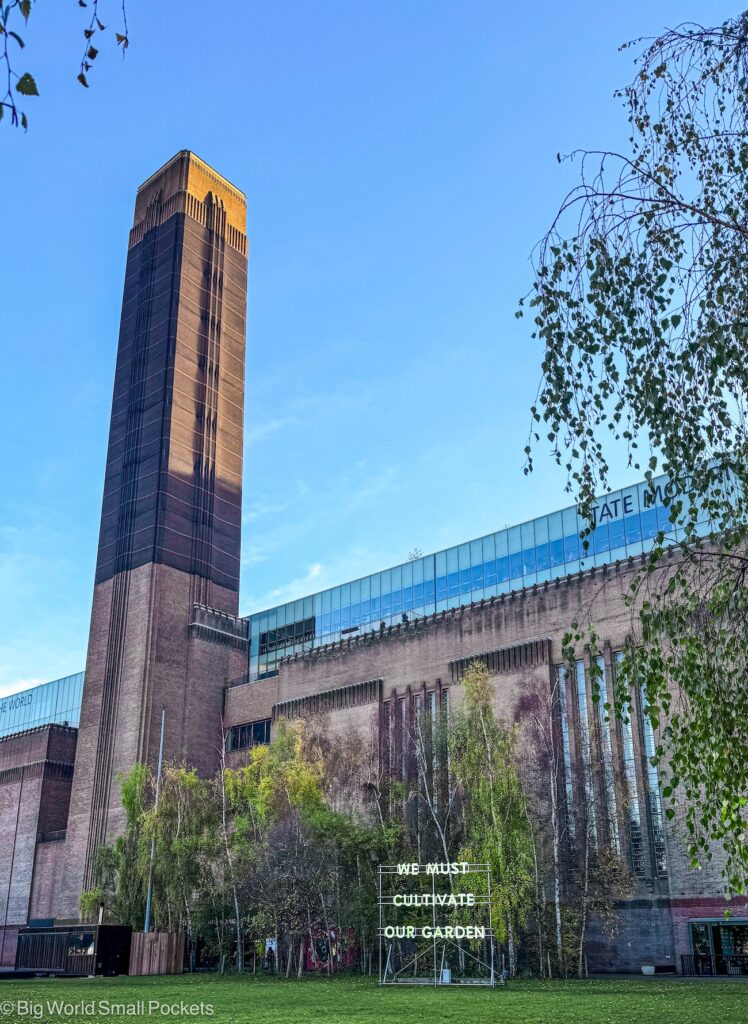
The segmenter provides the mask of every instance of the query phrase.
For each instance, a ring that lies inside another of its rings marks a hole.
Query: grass
[[[486,990],[411,988],[380,988],[369,979],[316,979],[292,981],[199,975],[170,977],[13,981],[0,981],[0,1015],[5,1021],[89,1024],[110,1020],[148,1021],[167,1020],[206,1020],[218,1024],[425,1024],[631,1024],[737,1024],[748,1021],[748,986],[738,981],[684,981],[677,979],[597,979],[563,982],[515,981],[504,989]],[[100,1001],[133,1005],[143,1000],[144,1012],[114,1015]],[[181,1003],[211,1005],[213,1014],[174,1011],[168,1006]],[[82,1010],[56,1012],[50,1001],[88,1002]],[[168,1007],[148,1010],[149,999]],[[18,1010],[17,1000],[27,1000],[32,1006]]]

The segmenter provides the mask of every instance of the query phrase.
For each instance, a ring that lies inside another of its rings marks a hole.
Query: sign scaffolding
[[[464,862],[405,863],[379,867],[379,985],[496,985],[495,948],[492,921],[490,869],[488,865]]]

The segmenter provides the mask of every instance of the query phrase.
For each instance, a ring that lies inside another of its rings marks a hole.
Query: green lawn
[[[174,1020],[206,1020],[221,1024],[343,1024],[438,1024],[481,1024],[494,1021],[503,1024],[673,1024],[737,1024],[748,1021],[748,985],[737,981],[683,981],[672,979],[595,980],[568,982],[513,982],[506,989],[484,990],[413,988],[381,989],[370,980],[352,979],[290,981],[208,976],[153,978],[10,981],[0,982],[0,1013],[6,1021],[90,1022],[117,1019],[141,1021]],[[123,1017],[106,1012],[100,1001],[134,1005],[142,999],[145,1011]],[[213,1015],[173,1012],[168,1006],[179,1003],[212,1005]],[[54,1000],[89,1003],[82,1013],[57,1012],[47,1004]],[[166,1005],[148,1013],[149,999]],[[25,999],[32,1005],[19,1011],[14,1002]]]

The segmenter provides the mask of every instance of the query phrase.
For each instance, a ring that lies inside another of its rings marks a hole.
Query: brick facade
[[[96,849],[119,834],[124,823],[116,776],[138,762],[156,763],[162,711],[165,715],[164,754],[209,774],[218,768],[225,729],[287,718],[308,720],[333,743],[355,743],[377,760],[377,771],[410,772],[405,726],[429,699],[458,708],[466,666],[478,657],[490,671],[496,714],[517,727],[521,770],[544,815],[549,793],[533,724],[557,683],[563,635],[573,620],[591,613],[603,643],[605,674],[612,691],[616,655],[627,639],[631,614],[624,601],[635,563],[619,563],[369,633],[285,659],[274,677],[248,682],[248,624],[237,616],[240,554],[247,248],[244,196],[194,155],[183,150],[139,188],[129,243],[80,731],[48,726],[0,740],[0,897],[2,963],[13,961],[17,927],[35,916],[77,921],[80,893],[92,884]],[[561,784],[571,804],[601,805],[599,831],[635,869],[634,892],[618,909],[618,927],[610,933],[593,923],[588,940],[590,969],[637,969],[641,962],[675,963],[688,948],[688,919],[723,913],[719,854],[696,873],[687,862],[681,821],[668,822],[657,840],[640,704],[635,698],[631,732],[602,721],[589,689],[589,665],[564,684],[569,776]],[[602,735],[609,736],[616,788],[629,793],[613,811],[600,760]],[[597,760],[587,774],[582,763],[588,731]],[[631,787],[638,795],[641,822],[633,825]],[[228,753],[231,766],[245,762],[247,749]]]
[[[283,716],[304,717],[333,736],[359,734],[364,746],[374,730],[382,730],[382,707],[447,689],[451,708],[459,706],[464,669],[475,657],[486,663],[493,685],[495,711],[504,721],[518,725],[521,768],[527,785],[540,794],[541,782],[530,713],[551,691],[561,659],[562,638],[574,618],[591,611],[603,646],[608,686],[612,685],[614,652],[624,646],[632,620],[623,599],[637,563],[622,563],[423,618],[285,659],[276,677],[229,686],[225,699],[226,726]],[[679,966],[681,953],[689,952],[688,920],[696,909],[710,908],[711,917],[724,912],[719,855],[697,872],[689,867],[679,818],[665,827],[667,872],[657,871],[640,706],[635,702],[631,734],[635,774],[643,821],[641,872],[634,877],[632,897],[618,905],[616,928],[607,931],[593,921],[587,945],[590,970],[638,970],[642,962]],[[573,680],[567,682],[570,758],[573,763],[575,800],[585,800],[582,784],[580,712]],[[629,816],[621,798],[613,824],[625,863],[632,863]],[[354,692],[372,680],[380,681],[379,710],[370,702],[334,707],[346,691]],[[618,784],[624,789],[623,746],[620,723],[612,725],[612,752]],[[604,727],[591,694],[589,669],[586,665],[587,712],[594,740]],[[379,735],[378,746],[388,743],[395,764],[402,741],[394,730],[389,738]],[[601,793],[600,763],[594,764],[592,784]],[[231,753],[230,763],[241,763],[246,752]],[[388,728],[397,729],[393,713]]]
[[[162,708],[165,713],[165,758],[177,758],[208,772],[219,763],[222,691],[228,677],[240,668],[236,654],[246,650],[246,625],[237,619],[240,551],[247,253],[245,196],[192,154],[183,150],[139,188],[127,261],[80,732],[79,756],[74,779],[63,883],[57,917],[76,919],[80,893],[93,884],[96,850],[123,830],[123,816],[116,778],[138,761],[154,763],[158,753]]]
[[[36,867],[37,839],[54,832],[58,837],[57,847],[63,846],[59,834],[66,826],[78,730],[51,724],[0,739],[0,848],[3,852],[0,866],[0,966],[14,965],[17,929],[34,915],[34,888],[53,885],[43,866]]]

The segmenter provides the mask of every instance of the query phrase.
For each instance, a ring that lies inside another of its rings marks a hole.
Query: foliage
[[[193,769],[169,763],[164,767],[156,806],[154,778],[141,764],[120,782],[127,823],[122,838],[99,851],[97,888],[84,895],[89,917],[103,900],[108,918],[142,927],[148,878],[152,877],[152,922],[154,929],[186,931],[194,962],[198,945],[223,972],[231,963],[238,972],[265,960],[266,938],[274,939],[278,949],[271,970],[302,973],[309,949],[314,959],[318,939],[336,929],[355,935],[360,970],[371,970],[378,945],[378,865],[406,861],[454,859],[490,864],[494,925],[514,967],[517,950],[526,943],[528,926],[551,927],[548,902],[538,896],[553,868],[538,849],[532,823],[535,818],[542,834],[544,810],[531,807],[520,780],[516,731],[497,720],[491,704],[492,683],[483,664],[474,663],[464,677],[464,703],[451,716],[449,748],[427,710],[413,738],[413,759],[421,764],[410,786],[383,783],[378,744],[367,745],[359,734],[331,737],[308,723],[277,721],[272,744],[250,748],[241,767],[224,767],[211,778],[200,778]],[[587,914],[602,915],[617,893],[606,863],[587,859],[590,866],[579,885],[570,874],[564,880],[564,939],[576,957],[582,947]],[[331,973],[338,966],[329,959],[321,965]],[[480,883],[470,876],[470,891],[480,891]],[[539,948],[535,966],[546,965]]]
[[[608,489],[611,453],[624,444],[630,465],[645,474],[654,496],[654,475],[661,472],[669,478],[664,495],[672,523],[680,527],[676,559],[667,559],[662,534],[631,584],[632,640],[618,683],[618,713],[625,714],[640,684],[645,688],[645,705],[653,725],[661,729],[656,761],[669,773],[667,792],[673,800],[680,788],[688,800],[687,821],[693,865],[710,856],[715,841],[724,847],[726,885],[733,891],[745,891],[748,859],[744,808],[748,784],[748,694],[744,661],[748,644],[746,536],[748,532],[748,431],[745,415],[748,377],[748,39],[748,12],[713,28],[688,23],[639,45],[634,82],[617,94],[626,109],[630,137],[620,152],[577,151],[580,182],[566,197],[550,229],[536,251],[534,284],[529,299],[535,337],[543,343],[542,379],[527,456],[527,472],[543,430],[586,519],[585,545],[595,524],[595,494]],[[585,642],[596,651],[593,607],[588,620],[574,622],[567,638],[567,656]]]
[[[94,887],[81,893],[79,899],[80,917],[82,922],[95,922],[98,918],[99,907],[105,903],[105,893],[103,887],[99,886]]]
[[[455,716],[451,738],[451,762],[454,775],[462,790],[465,804],[463,845],[459,859],[491,865],[491,895],[495,930],[501,941],[510,940],[525,923],[532,905],[533,879],[533,842],[527,812],[527,802],[517,768],[516,735],[496,719],[491,702],[491,685],[487,668],[482,662],[474,661],[463,676],[464,706]]]
[[[125,816],[125,829],[111,846],[102,845],[96,852],[95,873],[96,886],[80,895],[81,918],[89,921],[98,916],[98,906],[104,902],[107,919],[130,925],[135,929],[142,928],[148,875],[148,846],[144,832],[148,789],[151,781],[149,771],[143,764],[135,764],[129,773],[118,776]]]
[[[4,6],[0,6],[0,38],[2,45],[0,60],[5,70],[5,92],[0,101],[0,121],[7,110],[13,126],[29,127],[26,112],[18,107],[18,97],[34,97],[40,95],[34,76],[29,72],[18,73],[15,69],[15,55],[25,48],[25,41],[19,33],[21,18],[25,29],[37,0],[9,0]],[[99,53],[97,36],[107,30],[100,17],[100,0],[78,0],[78,7],[86,9],[85,26],[82,30],[84,43],[77,79],[82,86],[88,88],[88,75]],[[129,43],[125,0],[121,0],[121,11],[122,31],[115,33],[116,45],[120,47],[124,56]]]

